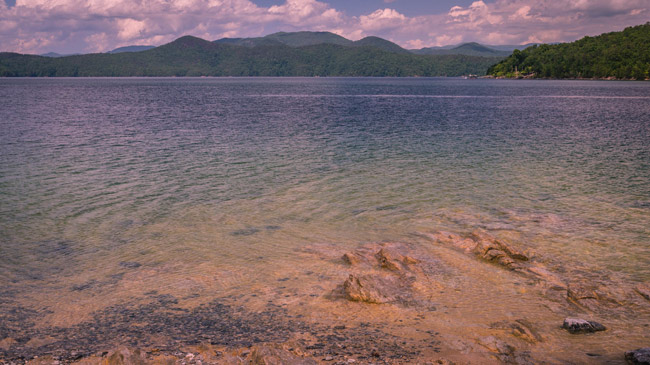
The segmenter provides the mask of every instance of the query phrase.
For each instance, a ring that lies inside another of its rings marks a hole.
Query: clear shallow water
[[[393,240],[419,243],[417,234],[442,230],[464,233],[477,227],[516,235],[520,243],[549,260],[637,283],[650,280],[650,84],[638,82],[462,80],[452,79],[212,78],[198,79],[0,79],[0,286],[5,287],[6,306],[21,304],[63,322],[81,312],[99,309],[115,300],[134,300],[148,291],[208,298],[229,287],[245,292],[304,260],[295,253],[305,246],[325,242],[351,248],[362,242]],[[119,299],[114,299],[114,285],[121,285]]]

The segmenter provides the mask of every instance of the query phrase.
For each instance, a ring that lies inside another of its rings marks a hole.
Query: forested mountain
[[[350,47],[357,47],[368,46],[377,48],[396,53],[409,53],[409,51],[390,41],[378,37],[370,36],[357,41],[352,41],[330,32],[318,32],[302,31],[300,32],[280,32],[271,34],[264,37],[250,38],[224,38],[214,41],[217,43],[224,43],[249,47],[266,46],[278,45],[282,44],[291,47],[299,47],[323,44],[331,44]]]
[[[498,57],[481,57],[461,55],[445,55],[435,56],[411,54],[390,42],[374,37],[344,45],[328,43],[321,43],[296,46],[305,41],[305,37],[296,37],[294,33],[277,34],[254,46],[245,46],[233,40],[213,42],[190,36],[180,38],[168,44],[145,51],[80,55],[56,58],[10,53],[0,53],[0,76],[218,76],[456,76],[470,74],[483,75],[488,67],[502,59]],[[331,37],[330,34],[316,34],[316,37]],[[284,42],[292,42],[290,46]]]
[[[490,68],[487,73],[497,77],[566,78],[607,78],[644,80],[650,78],[650,21],[646,24],[627,28],[620,32],[612,32],[593,37],[585,37],[575,42],[551,45],[544,44],[527,48],[522,51],[515,50],[512,55]]]

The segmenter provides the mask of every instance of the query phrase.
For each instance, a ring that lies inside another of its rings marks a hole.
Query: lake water
[[[88,325],[112,308],[127,309],[170,299],[179,309],[190,310],[218,301],[259,314],[272,305],[312,322],[348,318],[334,308],[343,304],[326,296],[330,285],[348,274],[327,252],[347,251],[367,242],[397,241],[420,247],[435,245],[425,236],[439,230],[465,234],[477,228],[508,237],[551,269],[566,276],[595,276],[611,286],[633,286],[650,281],[650,82],[335,78],[205,78],[117,79],[0,79],[0,340],[11,337],[13,345],[0,346],[0,355],[39,354],[69,346],[55,334]],[[617,352],[648,345],[648,312],[566,309],[523,298],[518,291],[502,290],[495,296],[478,285],[453,298],[436,298],[441,308],[431,323],[440,325],[446,319],[469,318],[465,325],[448,326],[458,337],[440,337],[453,356],[455,338],[486,329],[501,316],[526,319],[537,324],[547,340],[539,352],[557,351],[557,361],[619,361]],[[563,345],[568,340],[575,349],[577,341],[554,327],[570,314],[595,318],[622,329],[586,341],[605,357],[581,358]],[[461,271],[466,255],[434,247],[441,260]],[[108,331],[90,341],[95,347],[119,341]],[[472,259],[468,267],[485,266],[496,275],[507,275],[501,270]],[[138,345],[143,333],[122,340]],[[373,313],[369,323],[387,313]],[[472,353],[459,346],[458,353]],[[183,329],[192,335],[191,324]]]

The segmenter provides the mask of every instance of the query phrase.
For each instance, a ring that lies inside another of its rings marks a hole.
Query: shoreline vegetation
[[[650,80],[650,22],[646,24],[627,28],[620,32],[612,32],[593,37],[587,36],[575,42],[551,45],[546,44],[531,46],[521,51],[516,49],[512,55],[487,69],[487,75],[498,78],[590,79],[611,80]]]

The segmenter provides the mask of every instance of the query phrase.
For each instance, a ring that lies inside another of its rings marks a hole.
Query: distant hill
[[[144,51],[115,53],[91,54],[56,58],[10,53],[0,53],[0,76],[217,76],[456,76],[470,74],[483,75],[488,67],[501,59],[496,57],[481,57],[462,55],[447,55],[433,56],[412,54],[391,46],[391,42],[374,37],[344,45],[328,43],[321,43],[302,46],[290,46],[277,40],[299,44],[303,42],[311,43],[323,35],[298,39],[282,34],[265,40],[262,44],[251,47],[228,41],[211,42],[195,37],[185,36],[165,45]],[[328,39],[338,39],[325,34]]]
[[[223,38],[215,41],[215,43],[220,43],[251,47],[280,45],[280,44],[292,47],[299,47],[322,44],[331,44],[349,47],[359,47],[368,46],[396,53],[409,53],[409,51],[390,41],[378,37],[372,36],[366,37],[358,41],[352,41],[330,32],[318,32],[303,31],[299,32],[281,32],[268,35],[264,37],[250,38]]]
[[[120,47],[108,52],[106,52],[111,54],[127,52],[138,52],[145,51],[150,49],[155,48],[155,46],[141,45],[132,45],[134,46],[130,46]]]
[[[417,54],[438,55],[459,55],[457,54],[474,56],[493,57],[502,57],[504,58],[511,54],[512,51],[506,51],[494,49],[474,42],[466,43],[450,48],[444,48],[440,47],[432,48],[424,48],[417,50],[412,50],[412,52]]]
[[[359,47],[367,46],[368,47],[372,47],[384,50],[389,52],[400,53],[411,53],[407,50],[394,43],[378,37],[373,36],[369,36],[357,41],[352,42],[352,46]]]
[[[249,47],[283,44],[292,47],[297,47],[321,44],[333,44],[345,46],[350,46],[353,42],[345,38],[330,32],[320,32],[302,31],[300,32],[280,32],[271,34],[263,37],[249,38],[224,38],[214,41],[217,43],[225,43]]]
[[[627,28],[620,32],[605,33],[595,37],[585,37],[575,42],[562,44],[533,46],[521,51],[515,50],[512,55],[493,66],[488,70],[488,74],[498,77],[569,78],[608,78],[644,80],[650,78],[650,21],[646,24]]]
[[[72,55],[73,54],[61,54],[54,52],[47,52],[49,53],[41,54],[41,56],[46,57],[58,58],[59,57],[64,57]]]

